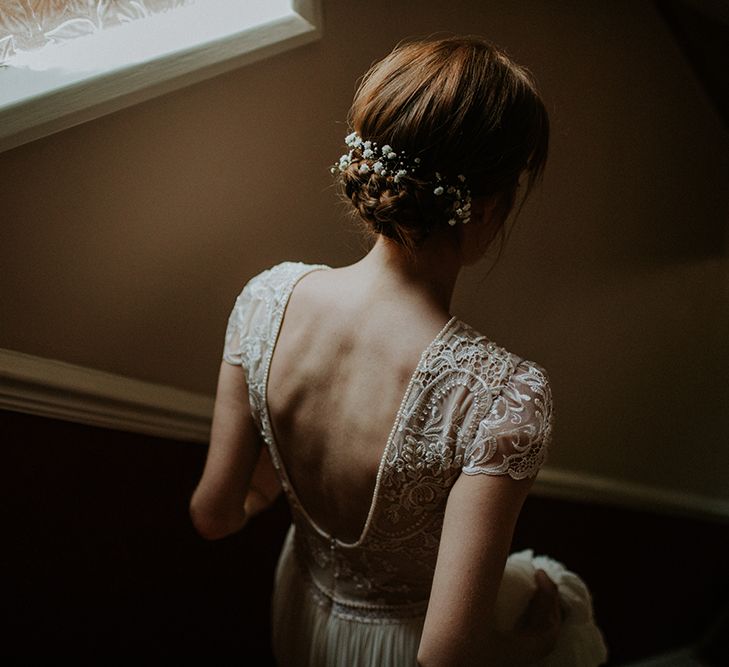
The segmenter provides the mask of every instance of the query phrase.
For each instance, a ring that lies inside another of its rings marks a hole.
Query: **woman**
[[[550,653],[562,622],[555,586],[541,570],[536,575],[537,591],[515,629],[496,630],[495,604],[517,517],[547,452],[551,427],[551,394],[545,370],[496,345],[450,314],[451,297],[460,268],[477,260],[501,232],[517,198],[521,177],[528,192],[545,167],[549,118],[529,76],[492,45],[476,38],[452,38],[403,44],[371,69],[358,88],[351,111],[348,149],[333,169],[346,195],[377,240],[360,262],[341,268],[283,263],[253,278],[239,296],[229,322],[219,380],[209,454],[204,473],[190,505],[193,520],[201,535],[214,539],[239,530],[251,516],[270,504],[283,487],[294,519],[278,565],[274,601],[274,650],[281,665],[525,665]]]

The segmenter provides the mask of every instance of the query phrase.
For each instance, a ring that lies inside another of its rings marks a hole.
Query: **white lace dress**
[[[244,368],[252,413],[269,450],[294,517],[277,566],[273,608],[273,647],[279,665],[404,667],[416,664],[416,657],[435,566],[448,492],[460,474],[509,475],[516,479],[534,476],[545,461],[550,440],[552,403],[548,381],[543,369],[504,350],[456,318],[451,318],[424,351],[408,385],[382,456],[369,513],[361,535],[354,543],[341,542],[318,527],[298,500],[277,449],[267,405],[266,390],[271,359],[289,296],[299,279],[309,272],[330,267],[286,262],[259,274],[245,286],[230,315],[223,359]],[[581,599],[585,632],[573,633],[561,656],[573,656],[566,662],[555,659],[554,665],[598,665],[604,658],[604,643],[593,622],[589,594],[584,586]],[[529,597],[530,577],[505,577],[498,605],[501,616],[516,615]]]

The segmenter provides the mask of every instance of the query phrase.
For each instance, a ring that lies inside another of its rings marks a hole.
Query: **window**
[[[0,152],[52,133],[319,38],[321,27],[321,0],[35,0],[0,0]]]

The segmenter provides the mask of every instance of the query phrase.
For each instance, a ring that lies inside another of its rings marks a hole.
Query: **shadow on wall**
[[[676,0],[657,0],[656,5],[703,88],[723,122],[725,130],[729,131],[729,78],[725,75],[729,68],[729,5],[723,3]],[[689,215],[685,217],[686,229],[694,231],[694,239],[688,239],[690,249],[694,243],[701,256],[726,256],[729,252],[729,207],[724,198],[717,200],[719,206],[707,207],[709,211],[722,211],[721,215],[701,215],[701,206],[717,198],[717,192],[688,192]]]

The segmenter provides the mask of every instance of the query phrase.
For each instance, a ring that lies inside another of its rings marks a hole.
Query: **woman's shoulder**
[[[284,294],[286,290],[301,277],[311,271],[331,268],[323,264],[313,264],[295,261],[284,261],[260,272],[248,280],[244,285],[238,297],[239,302],[247,302],[254,298],[270,298],[276,295]]]
[[[457,335],[465,342],[463,348],[471,351],[468,363],[470,372],[477,374],[480,380],[476,390],[480,398],[479,426],[473,440],[464,451],[463,471],[467,474],[487,473],[494,475],[509,474],[514,480],[534,476],[547,459],[551,437],[553,419],[552,392],[547,372],[542,365],[508,350],[466,324],[458,327]]]
[[[237,296],[228,320],[224,357],[230,363],[246,365],[244,356],[247,360],[247,365],[252,367],[252,360],[260,356],[260,347],[275,337],[277,324],[285,308],[288,294],[299,278],[309,272],[321,268],[330,268],[324,265],[287,261],[273,266],[255,275],[247,281]],[[248,348],[258,350],[254,355]]]
[[[243,289],[247,287],[268,286],[284,286],[288,284],[293,280],[313,270],[326,269],[331,268],[323,264],[314,264],[295,261],[284,261],[268,268],[253,276],[245,285]]]
[[[458,357],[466,364],[472,366],[470,370],[475,372],[485,379],[495,380],[497,385],[502,386],[508,382],[521,378],[533,385],[537,382],[548,386],[549,380],[546,369],[539,363],[514,352],[488,337],[472,326],[462,320],[456,319],[454,324],[453,335],[455,346],[461,348]]]

